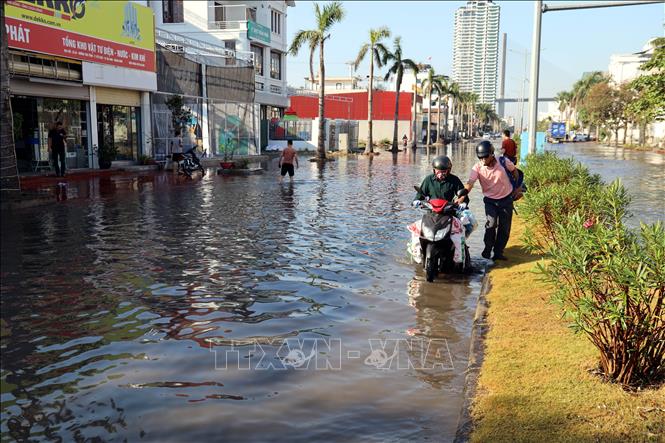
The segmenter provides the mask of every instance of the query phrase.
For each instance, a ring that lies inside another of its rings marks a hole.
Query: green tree
[[[428,148],[431,144],[431,117],[432,97],[432,93],[438,89],[442,87],[442,81],[444,81],[446,77],[442,76],[436,74],[433,68],[429,68],[427,75],[427,78],[423,80],[422,86],[423,90],[423,95],[427,96],[428,109],[427,132],[426,138]]]
[[[383,62],[387,55],[388,51],[381,41],[390,36],[390,32],[387,26],[375,29],[369,29],[369,41],[363,44],[360,49],[353,64],[355,70],[369,52],[369,71],[368,94],[368,142],[364,152],[368,154],[373,152],[373,140],[372,115],[373,103],[374,67],[375,63],[380,69],[383,65]]]
[[[310,60],[312,57],[312,51],[314,47],[318,46],[319,52],[319,100],[318,107],[319,129],[317,149],[317,160],[325,160],[326,156],[325,149],[325,123],[324,119],[325,91],[325,72],[324,53],[325,41],[330,38],[331,34],[329,32],[333,25],[341,21],[344,17],[345,12],[340,2],[335,1],[327,4],[321,8],[318,3],[314,3],[314,8],[316,23],[316,29],[308,30],[299,30],[296,34],[289,48],[289,52],[293,55],[297,55],[301,47],[306,43],[310,49]]]
[[[573,85],[571,101],[573,107],[578,115],[579,120],[584,123],[590,123],[587,114],[581,115],[580,114],[579,110],[591,88],[596,84],[607,81],[606,75],[600,71],[592,71],[594,72],[587,73]]]
[[[651,59],[641,65],[639,69],[645,73],[632,81],[630,85],[636,96],[627,107],[627,115],[634,121],[638,123],[640,132],[639,142],[642,146],[645,142],[645,130],[648,123],[665,119],[665,74],[665,37],[653,39],[651,44],[654,49],[653,55]]]
[[[386,66],[390,64],[388,71],[385,76],[384,80],[388,80],[390,77],[394,76],[396,80],[396,95],[395,104],[394,125],[392,145],[392,153],[398,152],[398,124],[399,108],[400,90],[405,70],[412,70],[415,76],[419,69],[418,65],[412,60],[407,58],[403,58],[400,37],[395,37],[393,44],[393,50],[386,52],[383,62]]]

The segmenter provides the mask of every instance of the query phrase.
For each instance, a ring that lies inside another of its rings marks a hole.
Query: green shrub
[[[550,250],[551,259],[547,264],[539,263],[538,270],[555,288],[553,299],[561,308],[565,318],[572,321],[572,326],[575,331],[584,333],[600,352],[600,369],[606,377],[625,385],[656,382],[665,378],[665,228],[661,222],[651,225],[642,225],[638,233],[628,230],[622,223],[620,218],[608,218],[603,224],[576,214],[557,226],[559,246]]]
[[[640,232],[634,232],[625,227],[623,221],[628,215],[629,196],[619,179],[607,185],[585,167],[572,159],[561,159],[551,153],[528,156],[525,168],[525,179],[530,188],[518,208],[528,225],[523,242],[528,249],[545,255],[549,261],[538,265],[538,270],[555,289],[554,299],[576,331],[583,332],[600,351],[600,369],[609,378],[626,385],[661,380],[665,375],[665,229],[662,223],[641,226]]]

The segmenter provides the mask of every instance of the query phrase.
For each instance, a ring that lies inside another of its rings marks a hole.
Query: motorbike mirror
[[[421,188],[419,186],[415,185],[413,186],[416,191],[417,192],[421,192]]]
[[[466,188],[465,188],[458,190],[456,194],[458,197],[462,197],[468,195],[469,192],[468,191]]]

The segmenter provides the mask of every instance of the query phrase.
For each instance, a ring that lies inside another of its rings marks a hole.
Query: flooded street
[[[665,220],[665,155],[653,152],[648,152],[590,144],[569,143],[560,145],[548,145],[548,149],[556,152],[560,155],[572,157],[579,161],[589,168],[592,173],[600,174],[602,180],[609,183],[619,177],[631,197],[630,209],[633,216],[627,220],[629,225],[633,227],[639,227],[640,221],[652,223],[658,220]]]
[[[2,212],[2,434],[4,440],[205,441],[451,441],[461,405],[471,326],[482,275],[442,278],[428,285],[419,266],[409,263],[405,249],[409,234],[405,226],[420,216],[410,205],[416,184],[431,170],[426,155],[400,152],[395,160],[386,152],[373,159],[338,159],[319,170],[315,163],[302,161],[293,184],[277,182],[276,159],[264,175],[245,177],[208,176],[190,181],[165,173],[135,177],[103,177],[69,184],[66,201],[55,187],[53,203]],[[455,172],[465,182],[474,159],[473,146],[449,148]],[[470,236],[471,255],[480,256],[482,230]],[[471,194],[473,211],[482,219],[482,203],[478,189]]]

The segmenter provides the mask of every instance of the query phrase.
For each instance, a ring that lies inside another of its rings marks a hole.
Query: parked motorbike
[[[199,159],[195,152],[196,148],[192,148],[182,153],[173,153],[171,159],[178,164],[178,173],[185,175],[191,178],[192,177],[192,173],[199,169],[202,175],[205,175],[205,170],[201,164]]]

